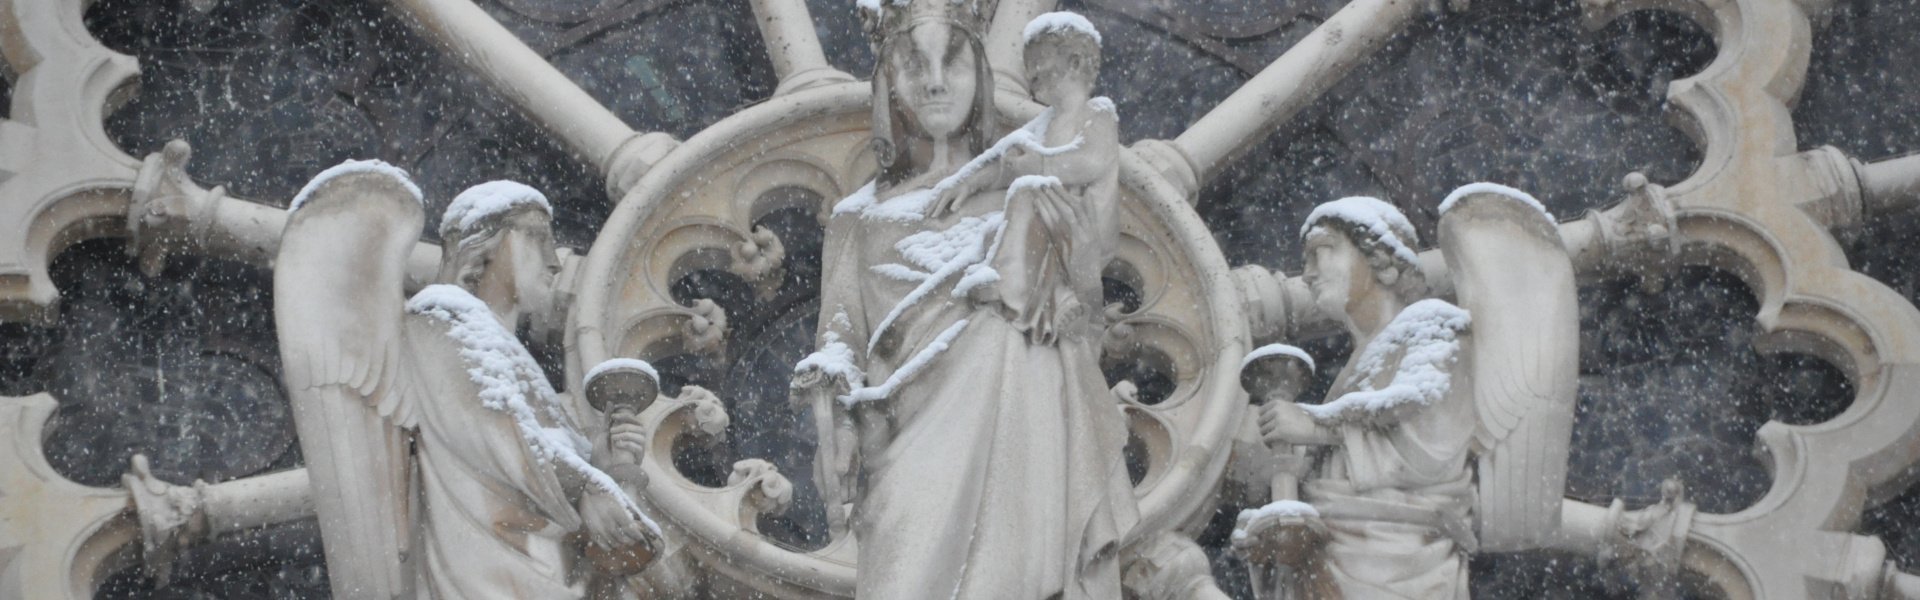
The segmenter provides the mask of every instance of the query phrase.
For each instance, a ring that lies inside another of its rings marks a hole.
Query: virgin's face
[[[1334,315],[1344,314],[1351,298],[1362,292],[1356,285],[1370,282],[1371,270],[1360,250],[1344,235],[1320,228],[1309,235],[1304,245],[1305,263],[1303,278],[1311,291],[1315,306],[1325,314]]]
[[[951,27],[943,23],[926,23],[912,29],[905,40],[900,40],[887,58],[893,77],[895,93],[910,119],[929,135],[938,138],[952,137],[965,126],[977,85],[975,56],[965,37],[956,34]]]

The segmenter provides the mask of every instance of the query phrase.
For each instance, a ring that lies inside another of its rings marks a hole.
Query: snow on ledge
[[[797,363],[794,368],[796,373],[815,367],[823,374],[829,376],[837,376],[847,383],[850,389],[859,389],[865,386],[864,373],[856,364],[854,352],[840,337],[838,333],[829,331],[822,336],[825,341],[818,350],[810,354]]]
[[[857,403],[889,399],[899,387],[916,376],[945,351],[969,323],[969,319],[960,319],[952,324],[912,357],[909,361],[899,367],[881,384],[877,386],[853,389],[849,395],[841,397],[840,401],[846,406],[851,407]]]
[[[473,186],[462,192],[453,200],[444,213],[440,227],[443,238],[453,232],[467,231],[474,225],[486,218],[522,206],[535,206],[552,216],[553,210],[545,195],[531,186],[509,180],[495,180]]]
[[[1240,512],[1236,522],[1245,525],[1250,525],[1262,518],[1277,517],[1293,517],[1316,518],[1320,516],[1318,510],[1310,504],[1295,500],[1279,500],[1258,508],[1245,509]],[[1250,535],[1247,530],[1237,526],[1231,535],[1233,540],[1244,540]]]
[[[1023,31],[1023,43],[1031,43],[1038,36],[1052,32],[1077,32],[1088,36],[1098,45],[1103,45],[1102,37],[1093,24],[1084,17],[1071,11],[1058,11],[1040,15],[1028,23]]]
[[[1296,358],[1304,363],[1310,372],[1317,370],[1317,365],[1310,355],[1300,348],[1291,345],[1276,343],[1259,347],[1247,354],[1243,359],[1240,367],[1243,369],[1257,360],[1271,356],[1288,356]]]
[[[590,385],[596,378],[605,373],[617,369],[634,369],[642,372],[649,376],[658,384],[660,377],[656,369],[646,361],[632,358],[611,358],[600,363],[587,372],[583,380],[583,384]]]
[[[1485,182],[1478,182],[1461,186],[1449,194],[1440,204],[1438,210],[1442,216],[1457,204],[1459,200],[1471,195],[1487,193],[1505,196],[1516,199],[1540,213],[1550,224],[1557,221],[1536,198],[1521,190],[1500,184]]]
[[[420,189],[405,170],[377,159],[368,160],[348,160],[322,171],[309,181],[295,196],[288,207],[288,213],[296,211],[304,205],[314,191],[332,179],[349,174],[364,173],[386,174],[395,178],[409,191],[416,202],[424,203],[424,198]]]

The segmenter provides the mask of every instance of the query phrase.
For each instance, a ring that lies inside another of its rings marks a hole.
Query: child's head
[[[1024,61],[1029,85],[1038,101],[1052,106],[1061,100],[1058,93],[1065,89],[1078,89],[1084,94],[1090,93],[1099,70],[1101,42],[1100,34],[1087,19],[1075,13],[1062,11],[1044,14],[1031,21],[1024,30]]]

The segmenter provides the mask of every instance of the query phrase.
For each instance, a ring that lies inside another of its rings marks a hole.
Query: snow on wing
[[[1578,375],[1578,311],[1572,266],[1554,223],[1520,199],[1496,193],[1476,193],[1441,215],[1438,240],[1455,283],[1458,304],[1470,312],[1473,323],[1464,363],[1478,420],[1475,435],[1479,487],[1476,514],[1481,551],[1501,552],[1540,547],[1558,532]]]
[[[359,171],[315,179],[288,220],[275,266],[275,312],[286,385],[295,414],[297,430],[312,481],[334,592],[340,598],[391,598],[406,593],[411,584],[406,564],[412,496],[407,431],[410,410],[402,325],[406,260],[421,232],[423,217],[418,191],[395,172]]]

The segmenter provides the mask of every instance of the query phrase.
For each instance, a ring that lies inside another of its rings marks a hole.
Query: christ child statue
[[[951,213],[978,190],[1005,188],[1004,230],[985,264],[971,270],[962,283],[968,297],[985,304],[997,304],[1023,328],[1033,343],[1051,344],[1060,335],[1081,333],[1100,316],[1090,308],[1102,306],[1100,274],[1108,259],[1117,230],[1116,210],[1119,151],[1117,114],[1110,99],[1092,96],[1100,66],[1101,36],[1086,18],[1069,11],[1040,15],[1025,28],[1024,64],[1033,99],[1049,107],[1031,122],[1007,136],[937,187],[934,216]]]

